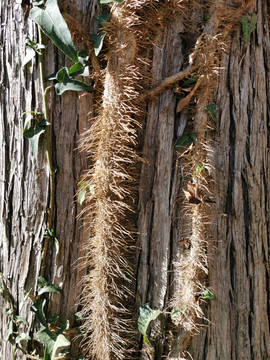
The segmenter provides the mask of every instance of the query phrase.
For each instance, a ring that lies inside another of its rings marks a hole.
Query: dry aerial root
[[[104,89],[97,117],[90,129],[84,136],[81,148],[91,155],[92,166],[83,178],[88,189],[86,204],[83,213],[89,227],[90,237],[85,246],[85,255],[81,267],[87,272],[83,279],[83,290],[82,303],[85,320],[83,327],[86,338],[84,346],[86,355],[92,359],[101,360],[134,358],[130,350],[132,337],[134,333],[134,317],[128,304],[134,301],[131,293],[133,270],[131,265],[134,252],[135,217],[137,182],[140,167],[136,151],[137,139],[136,132],[140,124],[137,120],[142,116],[141,107],[145,106],[145,102],[138,103],[139,96],[142,92],[142,73],[148,60],[140,56],[151,43],[151,33],[155,32],[153,22],[149,23],[149,14],[160,24],[177,9],[178,1],[169,1],[167,5],[158,1],[139,0],[135,1],[127,1],[122,5],[113,5],[111,9],[111,20],[106,27],[108,43],[107,64],[104,75]]]
[[[175,317],[173,321],[176,326],[180,327],[188,342],[191,334],[196,334],[202,323],[200,319],[204,318],[200,298],[205,289],[204,280],[208,272],[207,246],[211,237],[211,229],[209,225],[216,215],[218,209],[211,209],[211,205],[214,201],[216,191],[212,176],[213,169],[211,165],[212,151],[212,134],[215,129],[215,114],[207,112],[208,106],[213,105],[214,97],[214,92],[217,86],[217,80],[220,70],[220,62],[222,55],[227,50],[227,45],[234,30],[240,27],[240,17],[253,10],[255,1],[234,1],[232,7],[222,0],[212,2],[209,11],[211,18],[205,26],[203,32],[198,39],[194,50],[189,59],[196,64],[197,68],[194,73],[198,80],[192,91],[183,99],[179,101],[177,110],[181,111],[192,99],[194,110],[190,111],[192,118],[189,129],[196,135],[196,144],[191,145],[188,150],[184,150],[179,156],[183,167],[185,176],[182,199],[186,205],[182,216],[186,218],[187,227],[183,232],[183,241],[179,240],[180,254],[174,263],[174,273],[175,289],[170,302],[171,309],[179,309],[179,317]],[[186,355],[183,347],[180,352],[182,356]],[[172,345],[172,354],[174,350]]]
[[[234,8],[229,7],[224,0],[214,1],[210,11],[211,17],[196,45],[186,69],[174,78],[165,79],[164,83],[148,91],[143,90],[145,84],[149,85],[147,64],[151,61],[151,46],[157,32],[162,30],[175,14],[181,12],[184,20],[188,12],[196,7],[195,1],[173,0],[130,0],[111,6],[111,21],[106,25],[107,43],[106,70],[102,73],[103,81],[103,92],[98,111],[98,115],[82,141],[82,149],[90,154],[92,165],[84,177],[85,187],[89,189],[83,214],[89,229],[90,236],[84,247],[85,255],[80,266],[84,269],[82,305],[85,321],[83,327],[85,338],[84,346],[86,355],[89,359],[101,360],[134,358],[132,340],[135,331],[133,298],[132,294],[133,282],[133,267],[136,227],[136,200],[140,167],[140,160],[136,150],[137,144],[137,131],[143,121],[143,109],[149,97],[156,96],[168,86],[194,73],[199,78],[196,88],[178,108],[180,112],[196,95],[197,101],[196,109],[193,119],[193,130],[196,134],[198,141],[196,145],[185,158],[186,168],[186,177],[190,183],[190,187],[204,188],[207,193],[208,175],[197,176],[198,164],[203,164],[206,174],[210,172],[209,137],[209,117],[205,111],[205,107],[212,99],[212,91],[218,71],[220,52],[226,39],[248,6],[244,1],[234,1]],[[182,256],[174,265],[176,283],[178,284],[170,302],[171,308],[187,310],[174,323],[189,331],[193,331],[197,326],[196,319],[202,317],[203,313],[197,300],[197,294],[201,292],[200,278],[202,273],[207,273],[207,262],[205,250],[206,236],[207,205],[205,195],[201,195],[199,205],[189,203],[188,215],[189,223],[188,237],[191,245],[188,256]]]

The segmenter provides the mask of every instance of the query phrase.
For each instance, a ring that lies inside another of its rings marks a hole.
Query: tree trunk
[[[28,6],[4,0],[1,4],[1,71],[1,138],[0,142],[1,176],[1,190],[0,205],[1,209],[0,244],[0,271],[13,298],[18,316],[18,307],[28,291],[35,292],[37,277],[41,275],[41,265],[45,242],[44,235],[46,228],[47,211],[49,204],[49,175],[44,140],[40,144],[38,160],[33,157],[29,142],[23,135],[25,119],[21,114],[25,111],[43,111],[38,63],[37,59],[22,72],[21,65],[25,55],[25,42],[27,38],[38,42],[37,26],[28,16],[29,10]],[[61,287],[62,295],[52,295],[48,307],[54,315],[59,314],[62,319],[71,321],[71,328],[74,321],[72,316],[76,311],[81,289],[80,283],[81,275],[78,269],[78,262],[83,235],[82,222],[78,217],[80,205],[74,200],[82,172],[86,167],[86,156],[78,151],[78,143],[80,136],[89,125],[89,113],[92,109],[93,95],[89,93],[76,94],[68,92],[57,98],[51,90],[49,94],[51,127],[53,154],[53,165],[57,168],[55,196],[55,209],[53,217],[53,228],[60,245],[58,254],[53,240],[49,238],[44,274],[45,279]],[[88,33],[95,33],[97,24],[90,19],[95,16],[95,8],[91,11],[92,1],[82,1],[65,2],[65,6],[86,26]],[[8,325],[8,318],[5,314],[8,307],[5,301],[0,297],[0,341],[0,359],[12,359],[12,350],[10,344],[5,341]],[[46,77],[66,65],[64,56],[48,41],[45,53],[45,65]],[[29,309],[32,302],[29,298],[23,307],[22,316],[28,320],[29,325],[24,331],[32,333],[41,326],[34,323],[33,314]],[[15,359],[22,359],[22,353],[18,351]],[[33,344],[28,347],[33,350],[37,346]]]
[[[128,20],[120,16],[122,5],[114,5],[114,17],[119,15],[118,32],[113,33],[123,53],[111,50],[112,44],[108,44],[108,67],[101,61],[105,74],[104,79],[105,97],[121,99],[122,78],[118,83],[116,75],[112,93],[108,95],[106,80],[114,75],[111,66],[118,67],[116,73],[129,64],[133,66],[133,53],[125,50],[123,41],[151,64],[147,68],[147,79],[141,80],[144,88],[152,89],[166,78],[185,69],[189,60],[198,67],[192,74],[201,82],[190,103],[179,112],[178,86],[185,89],[180,96],[180,101],[191,93],[195,84],[185,85],[186,77],[164,90],[153,98],[146,95],[141,106],[145,106],[139,120],[143,128],[138,130],[138,147],[145,161],[136,165],[140,174],[136,190],[136,199],[137,245],[132,258],[134,280],[130,286],[136,297],[123,296],[131,305],[134,319],[129,328],[135,328],[140,306],[148,303],[151,308],[162,310],[162,314],[150,324],[147,334],[153,348],[148,347],[138,335],[134,335],[131,358],[152,359],[187,359],[206,360],[221,359],[265,360],[270,358],[269,295],[269,150],[270,76],[269,5],[266,0],[248,1],[225,2],[221,0],[200,8],[187,0],[188,20],[185,11],[175,11],[169,22],[164,14],[160,0],[156,2],[154,25],[147,27],[153,46],[146,49],[135,39],[139,31],[134,23],[134,38],[125,37],[121,27],[129,26]],[[3,136],[0,140],[1,182],[0,270],[14,300],[16,308],[30,289],[35,290],[37,277],[41,274],[41,268],[50,186],[45,152],[41,148],[38,160],[34,160],[28,141],[22,135],[24,125],[21,113],[32,110],[42,111],[38,67],[35,60],[30,68],[22,72],[20,66],[24,53],[24,43],[27,37],[37,40],[37,31],[33,22],[27,18],[27,6],[4,0],[1,4],[1,128]],[[44,277],[62,288],[62,295],[52,295],[48,303],[52,313],[71,320],[81,295],[87,298],[91,284],[84,287],[80,282],[89,269],[84,265],[80,272],[78,268],[84,260],[80,256],[85,243],[92,241],[78,216],[81,210],[75,198],[78,183],[89,162],[85,157],[89,154],[77,152],[80,135],[89,127],[89,120],[97,113],[94,109],[95,95],[87,93],[78,95],[68,92],[58,98],[50,92],[51,121],[54,163],[59,169],[56,176],[56,192],[53,229],[61,247],[57,255],[53,240],[49,240]],[[90,33],[96,33],[98,25],[94,19],[101,11],[96,2],[76,0],[63,4],[62,10],[70,15]],[[12,347],[4,341],[7,331],[6,302],[0,297],[1,310],[0,315],[0,355],[2,359],[12,359]],[[54,73],[68,61],[49,43],[46,52],[46,74]],[[257,26],[246,43],[243,38],[240,16],[246,16],[249,22],[253,13],[257,14]],[[28,330],[33,333],[36,323],[29,307],[32,302],[28,299],[22,314],[29,322]],[[178,148],[174,147],[183,134],[195,133],[197,140]],[[216,104],[216,111],[210,115],[204,108],[210,104]],[[215,295],[215,300],[206,299],[207,288]],[[146,17],[136,7],[135,14],[146,21]],[[116,353],[108,349],[108,358],[118,358]],[[149,4],[147,0],[137,2],[145,4],[150,15]],[[76,40],[76,26],[73,22],[72,32]],[[15,359],[23,358],[22,352],[18,351]],[[188,200],[185,196],[186,192],[194,197]],[[177,314],[175,318],[170,317],[174,310]],[[219,77],[214,75],[218,66]],[[36,348],[33,342],[28,349]],[[107,119],[113,116],[107,111]]]

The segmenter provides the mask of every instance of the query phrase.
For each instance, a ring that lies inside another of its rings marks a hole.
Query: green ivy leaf
[[[188,145],[189,145],[193,142],[191,138],[188,134],[185,134],[181,136],[177,141],[175,145],[176,148],[182,147]]]
[[[70,353],[70,349],[63,349],[59,351],[59,356],[64,356],[62,355],[69,354]]]
[[[106,34],[104,33],[103,33],[99,35],[95,34],[92,34],[90,35],[93,41],[94,41],[94,46],[95,54],[97,57],[102,49],[104,40]]]
[[[104,14],[100,16],[96,17],[96,20],[102,24],[102,25],[110,20],[110,18],[111,14],[109,13],[105,13],[107,14]]]
[[[246,45],[247,44],[248,44],[250,37],[251,33],[255,30],[257,21],[257,15],[254,13],[253,12],[251,19],[251,20],[249,23],[247,17],[242,17],[240,18],[242,25],[243,38]]]
[[[54,240],[56,248],[56,255],[58,254],[59,250],[59,242],[54,233],[54,229],[46,229],[44,236],[50,237]]]
[[[90,192],[93,196],[95,193],[96,184],[93,184],[87,185],[87,183],[86,181],[82,181],[78,183],[78,186],[82,188],[81,189],[79,192],[78,197],[78,202],[81,206],[85,200],[87,192],[90,191]]]
[[[197,82],[199,78],[198,77],[193,75],[193,76],[190,77],[185,80],[182,87],[184,88],[189,86]]]
[[[44,327],[37,333],[37,337],[41,342],[45,344],[45,359],[54,359],[56,352],[59,348],[64,347],[70,346],[70,343],[63,334],[57,335],[53,334],[49,329]]]
[[[42,325],[46,327],[47,325],[47,324],[44,312],[44,307],[46,303],[46,299],[40,298],[29,308],[35,314]]]
[[[189,135],[195,145],[197,142],[197,135],[193,132],[191,132],[187,135]]]
[[[195,133],[191,132],[190,133],[184,134],[176,141],[175,147],[178,148],[189,145],[193,143],[196,144],[197,142],[197,135]]]
[[[205,289],[203,293],[202,294],[202,298],[205,299],[212,300],[216,300],[216,296],[208,289]]]
[[[170,316],[171,316],[171,319],[173,319],[180,316],[180,314],[181,314],[179,310],[175,309],[176,310],[173,310]]]
[[[22,69],[24,69],[25,65],[26,65],[35,57],[36,53],[40,54],[40,51],[41,49],[45,49],[45,45],[37,43],[29,39],[26,39],[25,45],[26,49],[26,53],[23,61],[22,62]]]
[[[51,314],[47,314],[46,320],[48,324],[51,324],[55,322],[59,319],[59,315],[52,316]]]
[[[81,76],[88,77],[90,73],[89,70],[89,66],[84,66],[79,62],[75,64],[67,71],[69,71],[69,75],[72,77]]]
[[[55,90],[57,95],[61,95],[66,91],[93,91],[92,87],[80,81],[72,79],[69,74],[68,68],[64,67],[57,72],[56,77],[56,78],[58,82],[55,86]]]
[[[22,341],[30,341],[31,339],[31,338],[28,334],[24,333],[20,333],[15,339],[16,344],[18,344]]]
[[[216,104],[208,104],[205,108],[205,109],[209,114],[213,120],[214,120],[214,119],[216,116]]]
[[[83,321],[86,317],[86,315],[81,312],[77,312],[73,314],[74,319],[78,322],[79,322]]]
[[[27,122],[23,132],[23,136],[29,139],[30,141],[31,148],[34,156],[37,160],[38,154],[38,147],[40,135],[45,132],[46,128],[46,127],[50,125],[45,119],[42,119],[42,120],[37,123],[39,124],[36,124],[27,129],[26,129],[28,122]]]
[[[145,304],[140,307],[140,315],[138,319],[138,328],[139,332],[143,335],[144,342],[150,346],[152,346],[151,345],[146,335],[147,330],[149,325],[152,320],[154,320],[160,315],[161,311],[159,310],[152,310],[149,306],[148,304]]]
[[[47,0],[34,0],[33,3],[34,6],[44,6],[44,5],[46,1]]]
[[[200,162],[197,167],[196,176],[199,177],[202,171],[203,169],[204,171],[205,165],[204,164]]]
[[[44,359],[48,360],[55,359],[52,356],[53,351],[57,336],[50,331],[47,327],[43,327],[40,331],[38,331],[36,335],[38,340],[43,343],[45,344],[45,350]]]
[[[70,325],[69,321],[67,321],[69,320],[65,321],[63,325],[57,333],[57,335],[63,334],[63,332],[69,329]]]
[[[46,281],[43,277],[38,277],[37,283],[38,291],[37,290],[38,295],[42,295],[44,293],[53,293],[60,294],[62,291],[60,287],[56,285]]]
[[[35,57],[36,53],[34,49],[32,47],[26,46],[26,51],[24,59],[22,62],[22,68],[26,67],[24,66],[26,65]]]
[[[78,62],[78,58],[76,49],[73,42],[69,29],[63,17],[60,12],[57,2],[57,0],[47,0],[45,5],[41,6],[35,6],[31,9],[30,14],[30,18],[36,22],[41,29],[53,42],[60,50],[74,62]]]

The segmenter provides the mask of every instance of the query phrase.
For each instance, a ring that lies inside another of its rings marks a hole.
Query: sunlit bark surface
[[[216,300],[202,304],[206,316],[205,327],[191,339],[182,328],[173,333],[177,340],[172,349],[168,348],[169,325],[164,317],[158,318],[149,335],[155,342],[155,360],[167,355],[171,359],[178,359],[184,350],[184,357],[199,360],[265,360],[270,358],[269,307],[269,217],[270,169],[269,165],[270,127],[269,123],[270,103],[270,81],[269,5],[266,0],[256,0],[257,26],[247,45],[242,41],[240,25],[227,44],[227,52],[223,54],[217,92],[214,97],[217,108],[217,115],[213,125],[211,148],[213,170],[212,175],[215,181],[215,202],[212,207],[208,249],[209,272],[206,284],[216,296]],[[36,62],[23,72],[20,65],[24,55],[25,38],[37,39],[36,27],[27,17],[27,8],[14,2],[3,0],[1,4],[0,61],[0,131],[2,135],[0,139],[0,207],[1,213],[0,236],[0,268],[17,306],[29,289],[34,289],[41,264],[41,253],[49,191],[49,184],[45,153],[41,149],[38,161],[32,156],[28,141],[22,135],[25,120],[21,117],[23,111],[41,110],[39,75]],[[173,262],[184,250],[181,240],[185,219],[181,218],[183,207],[182,184],[185,170],[181,161],[177,161],[174,145],[179,127],[179,117],[176,113],[177,100],[174,93],[175,87],[167,90],[156,99],[149,102],[145,124],[139,138],[145,162],[142,166],[138,206],[138,250],[136,256],[136,298],[135,319],[140,305],[147,303],[153,308],[166,310],[175,285]],[[64,294],[53,296],[50,307],[55,314],[59,313],[66,319],[72,318],[81,289],[79,283],[82,275],[76,270],[82,239],[82,225],[77,217],[79,210],[74,198],[81,173],[86,167],[86,158],[77,151],[79,137],[89,125],[87,119],[93,108],[92,94],[79,95],[67,93],[60,98],[50,95],[54,161],[59,168],[56,180],[56,205],[54,229],[60,244],[60,252],[56,255],[54,243],[49,244],[46,278],[62,287]],[[184,54],[200,33],[184,33],[180,16],[162,30],[153,48],[152,75],[155,83],[183,69]],[[97,8],[89,1],[70,1],[70,10],[87,25],[91,34],[96,30],[92,20]],[[11,359],[11,346],[3,341],[7,330],[6,305],[0,297],[0,359]],[[48,44],[46,63],[47,74],[53,73],[64,64],[64,57]],[[33,330],[33,319],[28,300],[23,312]],[[136,356],[145,359],[152,358],[149,353]],[[142,349],[142,342],[137,341],[136,349]],[[183,110],[180,123],[187,116]]]

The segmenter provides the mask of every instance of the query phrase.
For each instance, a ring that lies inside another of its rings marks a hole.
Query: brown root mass
[[[132,294],[134,273],[132,264],[136,242],[136,204],[140,166],[140,159],[137,153],[137,131],[144,119],[143,110],[147,100],[147,86],[151,83],[147,66],[151,60],[151,47],[158,32],[177,14],[181,13],[187,29],[190,25],[188,15],[198,5],[194,1],[178,0],[129,0],[120,5],[114,4],[111,9],[112,19],[106,27],[107,35],[107,66],[103,75],[104,89],[97,116],[90,129],[85,133],[81,148],[90,154],[92,166],[84,176],[84,180],[92,190],[87,193],[86,205],[83,212],[90,234],[89,240],[85,245],[81,266],[84,270],[82,303],[85,319],[83,330],[86,335],[84,344],[85,352],[90,359],[102,360],[135,358],[133,341],[135,328],[133,311],[137,312]],[[225,48],[228,37],[239,22],[240,16],[253,5],[253,1],[234,1],[231,6],[220,0],[213,1],[209,7],[211,18],[206,24],[189,59],[190,72],[201,78],[200,82],[186,104],[179,106],[180,112],[196,95],[196,101],[192,127],[198,138],[198,143],[184,158],[183,162],[187,181],[207,190],[210,181],[211,155],[209,144],[210,133],[212,125],[204,107],[211,102],[218,72],[221,53]],[[187,237],[190,243],[190,250],[188,255],[183,254],[174,265],[176,288],[169,305],[174,309],[185,309],[174,324],[191,332],[197,329],[197,319],[203,317],[203,313],[198,298],[203,288],[201,284],[202,274],[207,272],[206,242],[206,224],[209,220],[209,205],[203,202],[198,205],[188,204],[185,211],[188,221]],[[198,163],[203,163],[206,170],[203,175],[196,176]],[[156,96],[159,90],[151,95]]]

